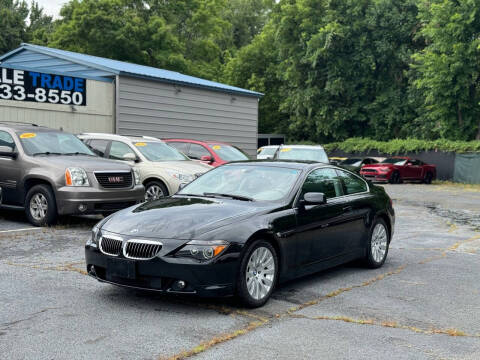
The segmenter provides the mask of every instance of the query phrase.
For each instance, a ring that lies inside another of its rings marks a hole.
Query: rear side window
[[[189,153],[188,155],[191,159],[200,160],[202,156],[211,156],[210,152],[204,147],[201,145],[192,143],[190,147]]]
[[[312,192],[317,192],[325,194],[327,199],[332,198],[343,195],[343,188],[342,183],[335,170],[333,169],[318,169],[311,172],[307,177],[302,188],[302,198],[305,193]]]
[[[338,170],[337,171],[339,175],[339,176],[342,180],[345,188],[345,195],[350,195],[352,194],[366,192],[368,188],[366,182],[358,177],[350,173],[344,171]]]
[[[4,131],[0,131],[0,146],[4,146],[9,147],[13,150],[12,151],[15,149],[15,143],[12,136],[8,133]]]
[[[88,144],[89,148],[97,155],[103,157],[105,156],[105,154],[109,141],[107,140],[91,140]]]

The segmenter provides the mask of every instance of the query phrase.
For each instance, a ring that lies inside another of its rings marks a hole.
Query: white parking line
[[[43,228],[39,227],[32,227],[28,228],[15,229],[9,230],[4,230],[0,231],[0,233],[4,233],[15,232],[31,230],[40,230]]]

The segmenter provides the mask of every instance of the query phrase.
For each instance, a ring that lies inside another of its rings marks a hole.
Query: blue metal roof
[[[145,78],[182,85],[206,88],[217,91],[236,93],[249,96],[262,97],[262,93],[252,91],[220,83],[182,74],[177,72],[140,65],[99,57],[78,53],[36,45],[28,44],[22,44],[20,47],[0,57],[0,63],[8,63],[8,59],[14,57],[20,53],[26,51],[30,54],[37,53],[51,56],[74,63],[99,70],[104,77],[106,74],[117,75],[122,75]],[[81,77],[81,74],[76,75]]]

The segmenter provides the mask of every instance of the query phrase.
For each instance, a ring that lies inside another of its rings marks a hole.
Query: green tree
[[[423,123],[429,123],[435,134],[444,138],[468,140],[475,138],[480,140],[480,94],[479,90],[480,50],[480,0],[421,0],[419,8],[419,18],[423,24],[421,35],[425,39],[426,45],[424,49],[413,56],[414,62],[413,66],[417,76],[414,82],[417,90],[423,95],[424,103],[418,122]]]

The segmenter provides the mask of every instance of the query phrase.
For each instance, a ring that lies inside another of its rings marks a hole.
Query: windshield
[[[380,163],[384,163],[398,165],[404,165],[407,161],[407,159],[395,158],[388,158],[384,160]]]
[[[230,145],[220,144],[210,144],[209,146],[222,160],[229,161],[236,161],[249,160],[248,156],[242,152],[242,151],[237,148]]]
[[[350,158],[341,162],[342,165],[359,166],[361,164],[362,160],[363,159],[354,158]]]
[[[302,148],[284,147],[279,150],[277,157],[279,159],[290,160],[294,160],[313,161],[318,162],[329,163],[327,155],[322,148]]]
[[[189,160],[189,158],[184,155],[174,148],[164,143],[160,142],[137,142],[133,145],[150,161],[180,161]]]
[[[287,168],[249,165],[242,166],[238,165],[233,166],[225,165],[216,168],[206,173],[182,189],[178,194],[203,196],[205,193],[211,196],[214,194],[226,194],[253,199],[256,201],[276,201],[285,197],[290,191],[299,175],[300,170]]]
[[[72,134],[60,132],[43,132],[36,132],[38,133],[30,132],[17,133],[24,150],[29,155],[85,155],[96,156],[85,144],[74,135]]]

